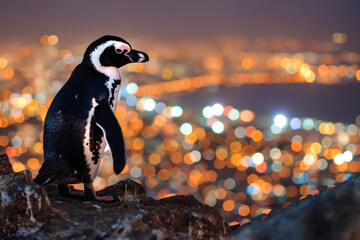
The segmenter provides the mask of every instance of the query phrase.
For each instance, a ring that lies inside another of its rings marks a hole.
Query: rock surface
[[[58,217],[51,209],[50,202],[44,189],[40,186],[34,183],[30,172],[26,170],[18,173],[14,173],[6,155],[1,155],[0,158],[0,237],[5,237],[5,232],[12,236],[27,235],[39,229],[40,226],[39,221],[43,221],[46,219]]]
[[[233,239],[250,240],[268,240],[289,239],[293,240],[314,239],[335,240],[339,239],[346,240],[355,240],[360,239],[360,179],[357,177],[353,177],[346,182],[337,184],[334,188],[322,191],[319,195],[313,196],[309,196],[292,205],[285,209],[273,212],[267,215],[261,215],[255,218],[249,223],[237,228],[233,227],[235,236]]]
[[[0,162],[2,171],[0,177],[1,204],[0,219],[0,225],[5,227],[1,229],[0,238],[11,237],[31,239],[154,239],[224,239],[231,234],[231,229],[214,208],[202,204],[192,196],[175,196],[158,200],[146,196],[144,188],[139,184],[129,179],[120,182],[97,192],[98,195],[111,195],[120,200],[110,203],[85,201],[81,199],[66,198],[59,196],[55,185],[49,185],[44,188],[32,182],[31,174],[27,171],[17,173],[13,172],[7,158],[3,157]]]
[[[174,196],[158,200],[147,196],[144,188],[139,184],[129,179],[123,180],[96,193],[100,195],[111,195],[119,201],[109,203],[85,201],[81,199],[65,198],[60,196],[55,185],[43,187],[33,183],[31,175],[29,171],[14,173],[6,155],[1,155],[0,160],[0,239],[99,239],[138,239],[144,240],[177,239],[181,240],[196,239],[227,239],[255,240],[290,239],[294,240],[311,239],[340,239],[345,240],[360,239],[360,177],[354,177],[343,183],[337,184],[334,188],[324,190],[318,195],[305,198],[285,209],[258,216],[249,223],[242,226],[234,226],[230,228],[215,209],[201,203],[192,196]]]

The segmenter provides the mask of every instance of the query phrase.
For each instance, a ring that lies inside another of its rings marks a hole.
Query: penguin
[[[97,196],[93,186],[93,182],[96,176],[106,144],[109,146],[113,160],[113,170],[117,175],[124,169],[126,162],[126,149],[122,130],[114,114],[119,93],[121,80],[118,68],[130,63],[144,63],[150,59],[145,52],[134,50],[128,42],[119,37],[106,35],[100,38],[90,44],[86,50],[82,61],[73,71],[69,79],[56,95],[49,108],[45,118],[43,141],[44,155],[44,161],[34,182],[43,185],[55,183],[61,195],[71,197],[84,197],[88,200],[101,201],[114,201],[113,196]],[[84,192],[75,191],[67,184],[84,183]]]

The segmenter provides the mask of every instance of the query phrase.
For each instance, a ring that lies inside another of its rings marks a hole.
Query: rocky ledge
[[[98,192],[98,195],[111,195],[119,200],[109,203],[85,201],[81,199],[64,198],[58,195],[57,186],[49,185],[44,188],[34,183],[29,171],[14,173],[6,155],[2,155],[0,159],[0,238],[53,239],[140,239],[144,240],[151,239],[224,239],[231,234],[231,229],[216,210],[206,205],[202,204],[192,196],[175,196],[156,200],[147,196],[143,186],[129,179],[121,181]]]
[[[339,183],[334,188],[322,190],[317,196],[309,196],[285,209],[271,212],[267,215],[261,215],[255,218],[249,223],[242,226],[229,226],[213,208],[202,204],[192,196],[175,196],[157,200],[147,196],[143,187],[134,181],[127,179],[96,193],[100,195],[111,195],[119,201],[109,203],[85,201],[81,199],[64,198],[58,195],[57,187],[51,184],[45,188],[34,183],[29,171],[14,173],[6,155],[0,155],[0,239],[127,239],[155,240],[166,239],[227,239],[255,240],[290,239],[294,240],[311,239],[360,239],[360,177],[354,177],[343,183]]]

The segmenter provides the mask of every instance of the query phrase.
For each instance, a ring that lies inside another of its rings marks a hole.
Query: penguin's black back
[[[107,99],[109,94],[108,90],[104,84],[108,80],[106,76],[87,66],[80,64],[75,69],[69,79],[55,97],[48,111],[45,119],[44,134],[44,163],[34,181],[41,184],[64,180],[67,178],[74,178],[74,170],[78,173],[78,182],[89,181],[90,177],[88,168],[84,152],[84,142],[86,126],[91,108],[93,99],[98,100]],[[92,142],[100,142],[103,135],[101,129],[95,126],[91,134],[96,139]]]

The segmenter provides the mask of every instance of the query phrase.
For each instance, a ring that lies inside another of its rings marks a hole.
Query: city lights
[[[179,106],[176,106],[172,107],[170,111],[172,116],[175,117],[180,117],[182,115],[183,111],[183,109]]]
[[[154,100],[152,99],[146,99],[143,104],[145,110],[148,111],[153,111],[155,108],[156,104]]]
[[[122,73],[128,84],[123,84],[115,115],[123,130],[128,156],[126,167],[120,175],[112,173],[112,159],[109,151],[105,151],[94,186],[97,190],[129,177],[141,183],[151,197],[160,198],[177,194],[193,194],[203,203],[216,208],[226,220],[243,223],[260,214],[267,214],[273,209],[285,208],[304,196],[317,194],[322,188],[331,187],[338,182],[344,181],[360,170],[359,156],[360,152],[360,116],[348,123],[322,120],[309,116],[282,114],[265,116],[253,109],[245,109],[247,103],[227,102],[220,97],[211,98],[204,104],[177,101],[177,97],[194,94],[204,98],[222,88],[236,88],[248,84],[305,84],[309,86],[317,84],[331,85],[349,83],[358,84],[360,80],[359,53],[351,51],[343,52],[339,50],[330,51],[316,50],[316,44],[308,48],[280,49],[263,39],[265,51],[258,51],[251,41],[240,50],[232,49],[231,56],[220,51],[212,56],[197,54],[185,57],[175,51],[170,61],[154,50],[154,60],[142,66],[135,64],[126,68]],[[43,123],[53,98],[73,69],[81,60],[81,53],[75,46],[62,49],[61,39],[53,35],[42,35],[36,47],[20,46],[16,52],[0,53],[0,82],[4,87],[0,93],[0,150],[10,157],[15,172],[27,169],[36,175],[43,161]],[[340,46],[347,36],[334,35],[328,44]],[[227,45],[236,45],[238,41],[230,40]],[[300,46],[300,41],[292,40]]]
[[[203,113],[202,111],[204,117],[209,118],[213,117],[214,116],[213,109],[212,107],[208,106],[207,106],[203,109]]]
[[[218,134],[223,132],[224,130],[224,126],[222,122],[218,121],[217,121],[213,123],[212,128],[214,132]]]
[[[274,119],[274,123],[278,128],[282,128],[286,127],[288,119],[287,121],[287,119],[284,115],[280,114],[279,114],[275,116]]]
[[[212,107],[214,117],[215,116],[219,116],[223,114],[224,108],[221,104],[217,103],[218,104],[214,104]]]
[[[192,127],[190,123],[183,123],[180,128],[181,133],[185,135],[189,135],[192,131]]]
[[[130,94],[135,94],[137,92],[138,88],[137,84],[135,83],[129,83],[126,87],[126,91]]]

